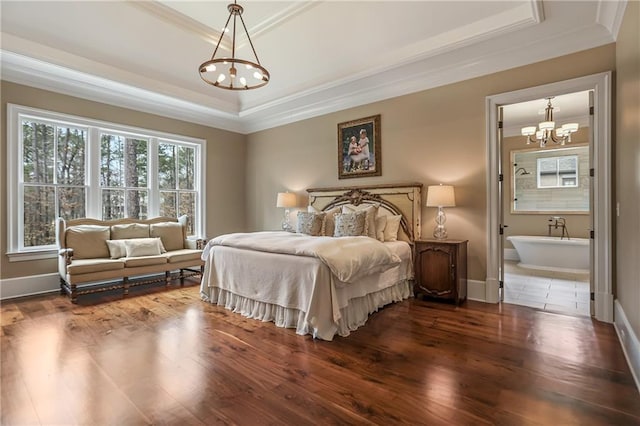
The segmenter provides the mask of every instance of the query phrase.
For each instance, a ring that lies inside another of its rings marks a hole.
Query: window
[[[87,217],[102,219],[137,218],[142,219],[158,216],[176,217],[185,214],[190,217],[188,235],[202,235],[204,227],[203,195],[205,143],[201,140],[111,124],[13,105],[9,105],[8,132],[8,177],[9,201],[8,212],[9,256],[11,261],[48,257],[55,249],[56,217],[68,219]]]
[[[578,158],[575,154],[568,156],[564,156],[544,158],[537,159],[538,183],[538,188],[578,187]]]

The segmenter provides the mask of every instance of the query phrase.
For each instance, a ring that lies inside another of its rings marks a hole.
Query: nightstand
[[[415,295],[422,294],[429,297],[454,301],[457,305],[466,299],[467,293],[467,240],[415,240],[415,280],[414,291]]]

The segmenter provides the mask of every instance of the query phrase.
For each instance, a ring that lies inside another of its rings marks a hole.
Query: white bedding
[[[413,270],[410,247],[406,242],[378,243],[390,252],[396,260],[392,266],[383,272],[364,274],[360,272],[351,276],[349,282],[339,279],[321,258],[310,256],[299,256],[218,245],[209,245],[204,258],[206,262],[201,285],[201,295],[204,300],[220,305],[251,318],[275,322],[278,327],[296,328],[297,334],[310,334],[325,340],[331,340],[335,334],[345,336],[366,322],[368,315],[386,304],[405,299],[412,294],[410,281],[413,277]],[[330,239],[322,237],[309,237],[317,239]]]
[[[375,239],[364,236],[335,238],[331,237],[315,237],[297,233],[265,231],[263,232],[226,234],[215,238],[208,242],[201,257],[206,261],[210,249],[214,246],[224,246],[257,251],[311,257],[316,257],[326,264],[337,279],[343,282],[351,282],[371,274],[384,271],[400,263],[400,258],[391,251],[387,246]]]

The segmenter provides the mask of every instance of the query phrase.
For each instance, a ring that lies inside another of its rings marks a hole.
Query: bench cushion
[[[181,224],[177,222],[161,222],[161,223],[150,224],[150,237],[157,237],[161,238],[162,243],[166,251],[180,250],[184,248],[184,241],[185,237],[183,233],[183,228]]]
[[[113,270],[124,269],[125,265],[124,261],[119,259],[115,260],[106,258],[108,259],[74,259],[70,265],[67,265],[67,273],[70,275],[76,275],[101,272]]]
[[[187,249],[183,249],[179,250],[168,252],[163,255],[168,259],[169,263],[178,263],[192,260],[196,261],[201,259],[202,250]]]
[[[106,242],[110,237],[110,230],[109,226],[90,225],[76,225],[68,228],[66,232],[66,247],[74,248],[73,259],[109,259],[110,255]]]
[[[149,230],[149,224],[130,223],[132,224],[127,224],[111,225],[111,239],[114,240],[123,239],[142,238],[146,238],[150,237]]]
[[[152,256],[132,257],[123,259],[126,267],[130,268],[154,265],[165,264],[167,263],[167,258],[161,254],[156,256]]]

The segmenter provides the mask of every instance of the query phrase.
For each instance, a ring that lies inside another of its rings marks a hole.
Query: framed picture
[[[381,176],[381,144],[380,115],[373,116],[338,124],[338,175],[339,179],[360,177],[377,176]]]

